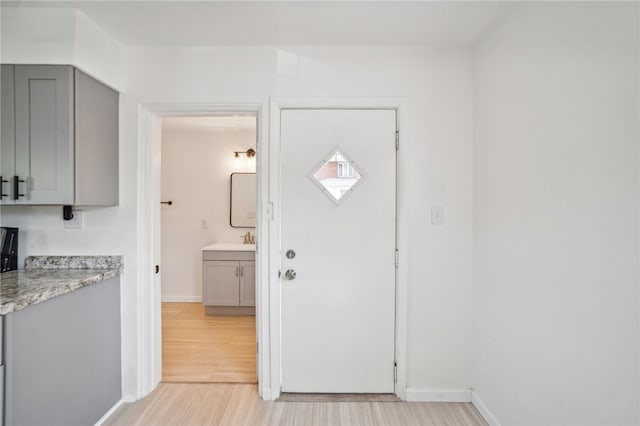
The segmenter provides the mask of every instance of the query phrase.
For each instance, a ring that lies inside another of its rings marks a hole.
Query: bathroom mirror
[[[230,208],[230,224],[232,227],[247,228],[256,226],[256,173],[231,173]]]

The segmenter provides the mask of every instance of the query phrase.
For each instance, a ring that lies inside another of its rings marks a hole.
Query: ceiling
[[[210,46],[322,45],[407,45],[430,44],[472,44],[501,19],[513,3],[502,1],[276,1],[113,1],[4,1],[2,7],[65,7],[79,9],[123,45],[156,47],[189,46],[197,47]]]

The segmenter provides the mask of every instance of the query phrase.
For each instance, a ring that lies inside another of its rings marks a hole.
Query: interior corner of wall
[[[74,9],[73,57],[73,64],[96,79],[118,91],[122,90],[124,78],[124,47],[82,11]]]
[[[471,391],[471,402],[481,415],[487,423],[491,426],[497,426],[501,425],[501,424],[496,417],[480,398],[477,393],[473,388]]]

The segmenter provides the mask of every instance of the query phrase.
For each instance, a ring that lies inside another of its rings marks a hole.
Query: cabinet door
[[[23,196],[16,200],[16,204],[74,204],[74,163],[73,98],[73,70],[71,66],[15,65],[14,69],[15,97],[15,126],[16,152],[15,174],[25,181],[18,186]]]
[[[5,318],[5,422],[6,426],[29,425],[65,426],[72,425],[93,425],[122,398],[121,364],[120,282],[117,276],[8,314]]]
[[[0,77],[1,81],[0,86],[1,103],[0,110],[0,173],[3,181],[1,187],[3,196],[0,199],[0,204],[14,204],[13,195],[12,179],[15,173],[15,154],[14,99],[14,65],[2,64],[0,71]]]
[[[4,368],[6,368],[2,365],[0,365],[0,426],[4,426]]]
[[[239,306],[239,273],[240,269],[239,262],[235,261],[204,261],[203,280],[203,304],[211,306]]]
[[[240,261],[240,306],[255,306],[255,261]]]

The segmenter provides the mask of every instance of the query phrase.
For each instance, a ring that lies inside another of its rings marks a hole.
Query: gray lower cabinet
[[[3,335],[4,325],[4,316],[0,315],[0,426],[4,426],[4,382],[5,384],[4,375],[4,339]]]
[[[204,281],[203,304],[210,306],[239,306],[240,297],[239,284],[239,261],[204,261]]]
[[[120,302],[120,283],[117,277],[104,281],[20,310],[5,316],[5,426],[22,425],[93,425],[121,399]]]
[[[203,262],[203,305],[208,306],[233,307],[255,307],[255,252],[215,251],[205,251]]]
[[[118,171],[119,97],[118,93],[75,68],[64,65],[17,65],[3,64],[1,70],[1,113],[2,117],[0,174],[2,178],[1,205],[118,205]]]
[[[0,364],[0,426],[4,426],[4,372],[4,366]]]

